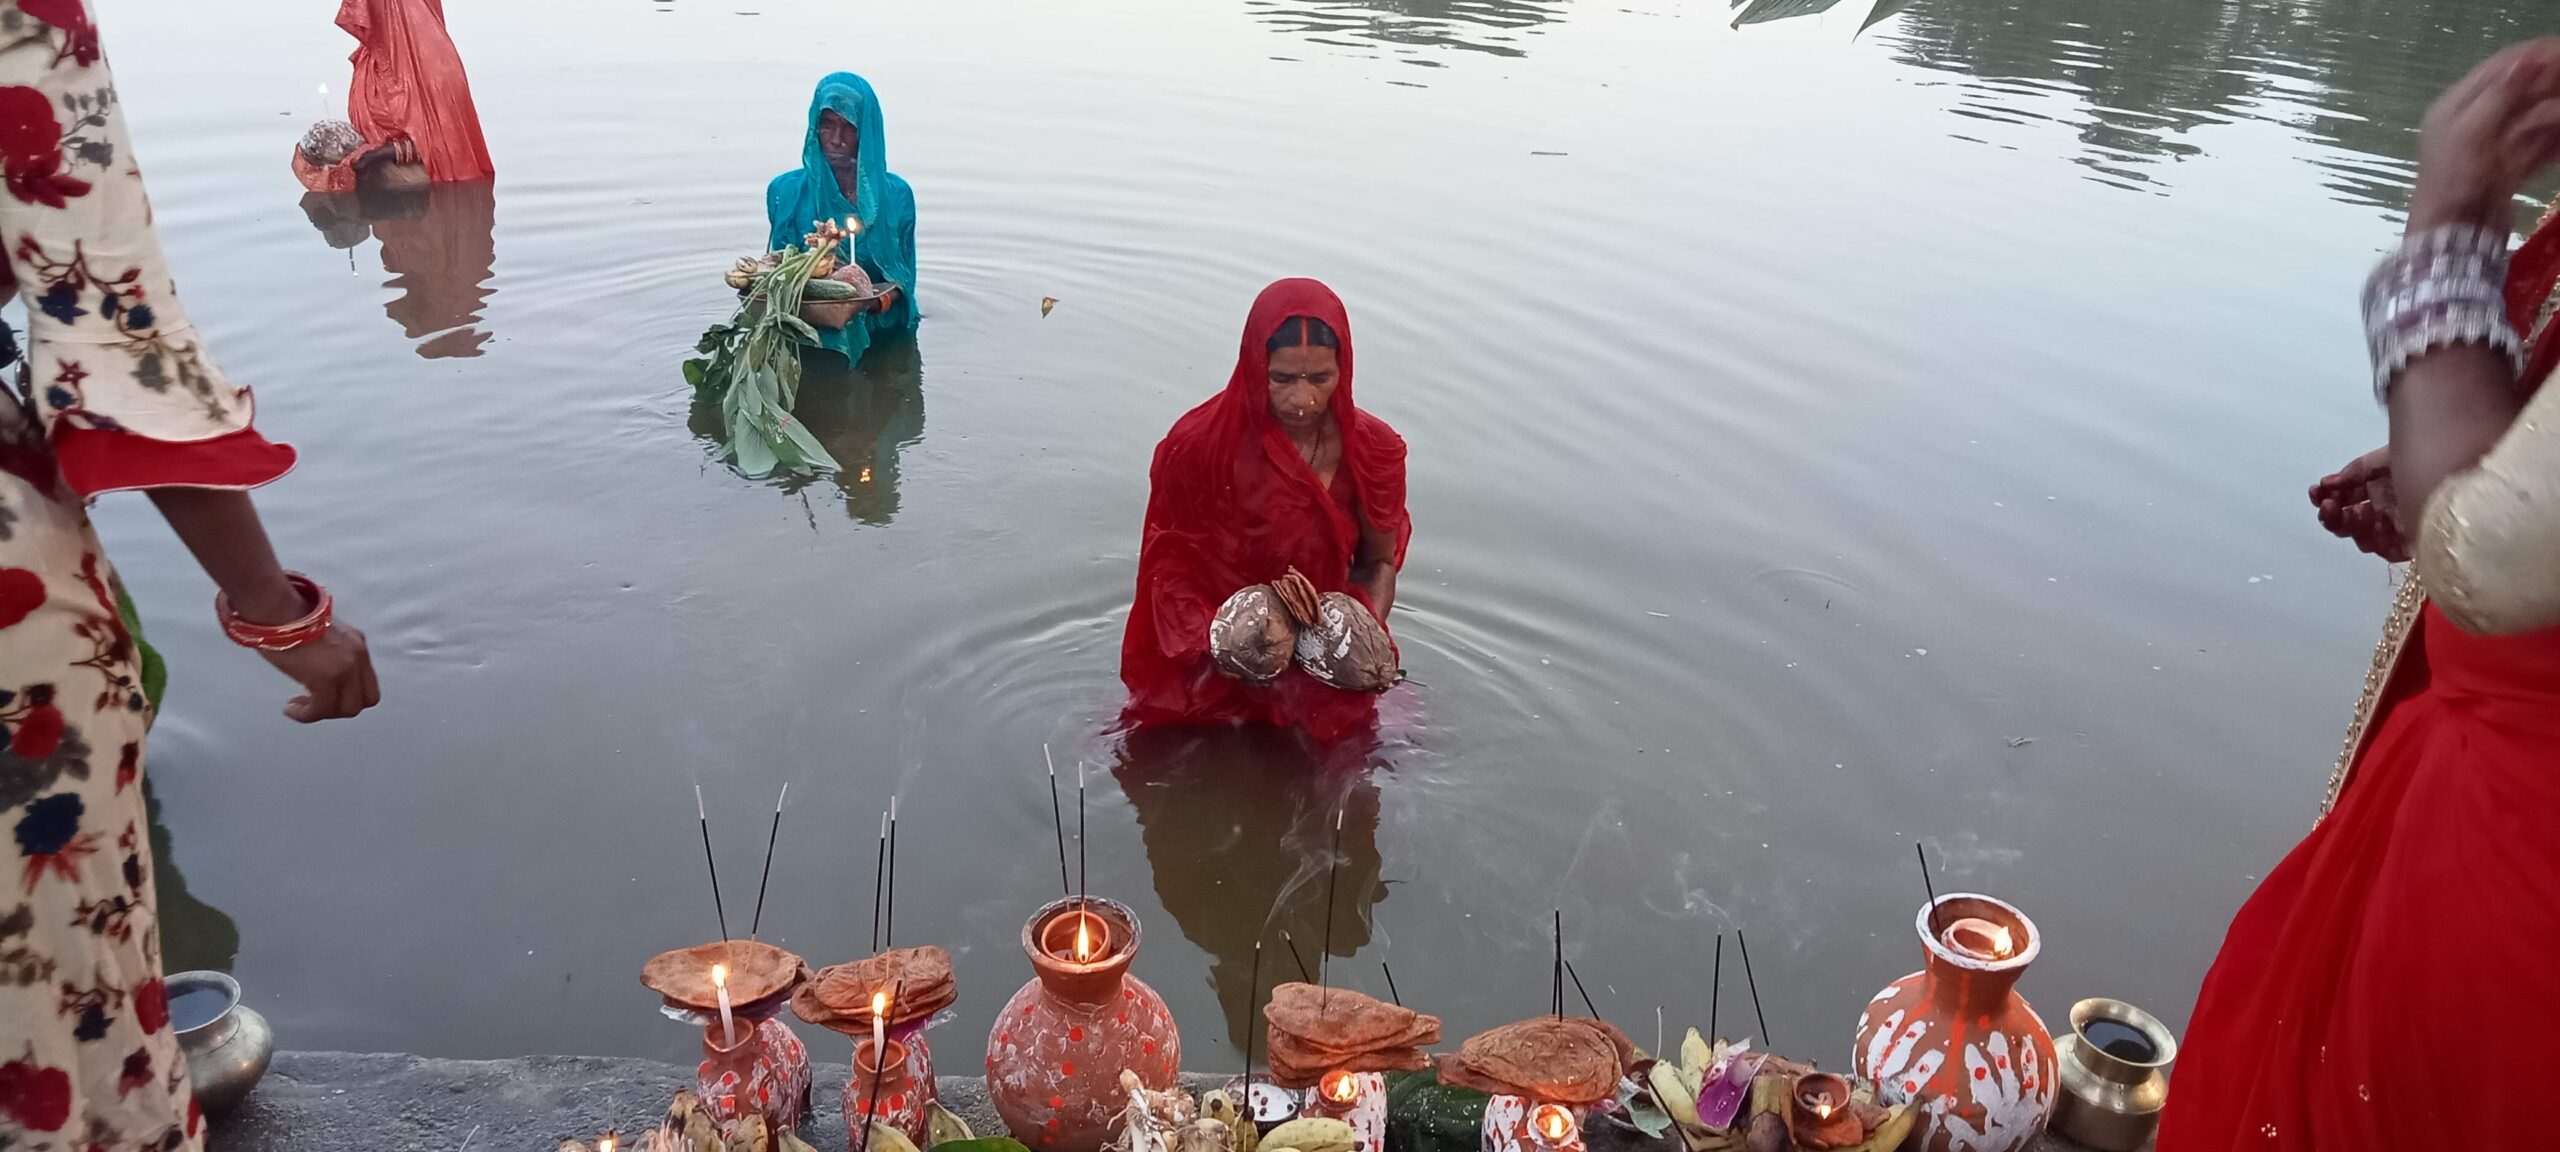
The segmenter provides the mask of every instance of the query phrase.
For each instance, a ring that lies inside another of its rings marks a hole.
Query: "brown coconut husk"
[[[1419,1047],[1440,1042],[1440,1020],[1352,991],[1292,982],[1279,985],[1264,1012],[1269,1025],[1272,1080],[1286,1088],[1313,1087],[1327,1071],[1383,1072],[1421,1069],[1430,1063]]]
[[[733,1008],[763,1002],[789,993],[811,976],[800,956],[762,942],[733,940],[662,952],[647,962],[640,977],[642,984],[660,993],[670,1005],[705,1012],[718,1011],[718,991],[711,977],[714,963],[727,965],[727,989]]]
[[[1581,1105],[1610,1097],[1634,1060],[1635,1047],[1619,1029],[1597,1019],[1549,1017],[1528,1019],[1486,1031],[1466,1041],[1458,1052],[1440,1057],[1439,1079],[1444,1083],[1547,1102]]]
[[[875,994],[887,994],[891,1000],[885,1022],[892,1027],[929,1017],[956,1001],[956,984],[948,952],[937,945],[889,950],[865,959],[827,967],[793,993],[791,1005],[795,1014],[807,1022],[851,1035],[866,1034],[872,1024],[872,1001]]]

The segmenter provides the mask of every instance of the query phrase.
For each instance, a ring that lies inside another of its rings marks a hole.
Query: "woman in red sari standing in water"
[[[2376,270],[2364,297],[2378,393],[2389,413],[2390,445],[2313,488],[2324,524],[2372,551],[2415,558],[2334,779],[2331,810],[2244,904],[2200,993],[2157,1146],[2164,1152],[2291,1152],[2550,1145],[2546,1086],[2560,1079],[2560,1047],[2544,997],[2560,965],[2560,623],[2560,388],[2540,387],[2560,360],[2549,308],[2560,277],[2560,231],[2547,224],[2509,260],[2512,202],[2524,183],[2560,160],[2560,40],[2541,40],[2500,53],[2446,93],[2427,114],[2406,242]]]
[[[1250,311],[1234,371],[1223,392],[1182,416],[1155,451],[1134,603],[1124,640],[1122,677],[1132,696],[1124,718],[1132,724],[1294,724],[1327,743],[1374,727],[1375,697],[1331,688],[1296,668],[1267,684],[1247,684],[1220,671],[1210,652],[1211,619],[1223,602],[1240,589],[1278,579],[1294,566],[1322,592],[1347,592],[1386,622],[1411,531],[1406,509],[1406,443],[1390,426],[1354,405],[1352,339],[1343,303],[1329,288],[1312,279],[1288,279],[1265,288]]]
[[[394,179],[393,169],[422,170],[427,183],[485,180],[495,175],[460,56],[445,26],[442,0],[343,0],[335,22],[357,40],[348,95],[348,118],[357,139],[328,139],[330,124],[316,126],[293,156],[296,174],[312,191],[354,191],[360,179],[368,183]]]

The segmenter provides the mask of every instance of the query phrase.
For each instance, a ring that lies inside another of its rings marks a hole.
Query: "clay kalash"
[[[892,949],[866,959],[823,969],[791,997],[791,1009],[803,1020],[855,1038],[853,1072],[841,1097],[850,1150],[867,1149],[870,1119],[901,1132],[919,1148],[929,1147],[929,1121],[937,1102],[935,1071],[924,1030],[937,1014],[955,1002],[957,993],[948,953],[938,946]]]
[[[777,1017],[810,974],[800,957],[766,943],[731,940],[660,953],[643,966],[642,983],[660,994],[670,1015],[703,1027],[703,1060],[698,1067],[697,1090],[700,1110],[724,1132],[733,1132],[742,1120],[755,1116],[771,1131],[795,1131],[808,1106],[812,1074],[804,1046]]]
[[[1048,904],[1026,921],[1020,942],[1036,973],[1000,1011],[989,1037],[986,1066],[991,1100],[1011,1131],[1039,1152],[1097,1152],[1112,1134],[1113,1121],[1128,1097],[1119,1080],[1123,1071],[1133,1072],[1145,1089],[1161,1092],[1179,1087],[1180,1035],[1160,995],[1128,971],[1141,943],[1137,918],[1125,905],[1099,897],[1072,896]]]

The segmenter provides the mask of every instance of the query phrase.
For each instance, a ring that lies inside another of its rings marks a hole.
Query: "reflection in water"
[[[920,354],[911,334],[877,342],[858,366],[848,368],[839,356],[805,355],[801,384],[793,413],[841,466],[831,479],[844,498],[847,515],[861,523],[883,527],[893,521],[899,508],[899,457],[902,450],[921,441],[925,419]],[[726,432],[717,403],[697,399],[690,414],[689,427],[698,438],[717,446]],[[786,492],[803,492],[821,478],[778,472],[765,480]]]
[[[232,970],[241,941],[237,926],[230,916],[190,895],[175,862],[170,833],[161,818],[159,802],[146,777],[144,790],[164,971]]]
[[[1342,47],[1365,47],[1380,43],[1434,49],[1453,49],[1509,57],[1526,56],[1520,37],[1562,17],[1562,0],[1247,0],[1261,20],[1321,44]],[[1436,62],[1416,59],[1410,62],[1438,67]]]
[[[369,233],[380,241],[383,267],[391,277],[384,286],[400,291],[384,308],[426,359],[477,357],[492,335],[478,329],[487,301],[495,292],[486,286],[494,275],[494,184],[489,181],[436,184],[422,190],[368,189],[353,193],[306,192],[301,207],[332,248],[354,249]]]
[[[2188,134],[2200,127],[2251,119],[2285,124],[2351,154],[2323,159],[2333,189],[2347,202],[2396,208],[2408,184],[2417,126],[2434,95],[2479,60],[2506,44],[2550,29],[2526,24],[2527,7],[2502,0],[2446,0],[2425,4],[2340,3],[2333,0],[2058,0],[1919,0],[1901,13],[1888,34],[1899,56],[1912,63],[1971,75],[1957,113],[1978,122],[2015,125],[2051,121],[2071,127],[2082,145],[2077,161],[2119,187],[2154,183],[2159,161],[2184,159],[2201,151]]]
[[[1212,956],[1212,982],[1231,1041],[1241,1050],[1245,1036],[1236,1029],[1258,1005],[1248,998],[1256,941],[1264,944],[1261,987],[1299,979],[1298,963],[1280,934],[1286,931],[1306,965],[1317,965],[1327,927],[1326,888],[1334,887],[1330,952],[1340,958],[1356,954],[1372,937],[1369,909],[1387,896],[1377,839],[1381,795],[1367,773],[1365,748],[1313,753],[1292,733],[1271,728],[1147,728],[1128,734],[1113,773],[1135,810],[1160,902],[1190,941]],[[1377,988],[1377,976],[1334,965],[1331,978],[1339,986]],[[1342,813],[1339,875],[1327,876],[1337,810]]]

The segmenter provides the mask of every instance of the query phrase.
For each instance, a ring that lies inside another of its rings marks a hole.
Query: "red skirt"
[[[2464,634],[2430,605],[2404,659],[2424,660],[2422,684],[2386,706],[2335,810],[2272,871],[2237,915],[2201,991],[2176,1072],[2157,1148],[2177,1152],[2521,1147],[2559,1144],[2546,1094],[2560,1077],[2560,1033],[2535,1005],[2560,977],[2560,629],[2507,638]]]

